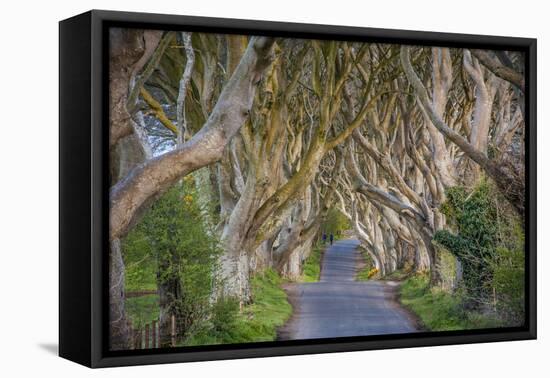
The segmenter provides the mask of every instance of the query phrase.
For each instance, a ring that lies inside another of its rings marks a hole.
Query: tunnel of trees
[[[110,348],[123,350],[131,344],[127,291],[152,290],[158,294],[161,345],[169,345],[170,316],[175,315],[180,335],[192,335],[202,319],[210,318],[220,328],[224,322],[213,315],[233,306],[238,312],[255,301],[251,288],[256,273],[267,270],[287,280],[298,280],[322,233],[347,228],[359,240],[376,277],[384,277],[402,269],[426,275],[430,286],[463,290],[466,308],[494,307],[504,323],[517,325],[523,321],[524,147],[524,57],[520,52],[476,50],[338,41],[307,40],[115,28],[110,30],[110,293]]]

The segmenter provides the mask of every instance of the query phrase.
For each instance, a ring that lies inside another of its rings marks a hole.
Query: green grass
[[[251,281],[251,285],[253,301],[250,305],[245,306],[241,312],[238,311],[238,302],[229,300],[221,301],[215,306],[214,313],[211,320],[207,323],[194,335],[185,341],[183,345],[204,345],[270,341],[276,340],[276,329],[285,323],[292,313],[292,308],[287,299],[287,295],[281,287],[283,280],[271,269],[254,276]]]
[[[292,313],[292,308],[287,299],[287,295],[281,287],[283,281],[277,273],[272,270],[268,270],[262,273],[257,274],[251,279],[252,303],[245,306],[240,312],[238,302],[234,300],[221,300],[214,304],[210,318],[199,325],[182,345],[203,345],[224,344],[269,341],[276,340],[276,329],[285,323]],[[139,328],[159,318],[159,299],[157,294],[126,298],[126,310],[134,328]]]
[[[422,324],[427,330],[436,331],[459,330],[498,327],[500,323],[495,319],[485,315],[473,312],[465,311],[462,299],[459,294],[452,294],[437,288],[429,288],[429,279],[426,274],[412,276],[404,281],[400,289],[400,300],[402,304],[418,316]]]
[[[373,278],[377,274],[373,274],[374,264],[366,249],[359,247],[359,250],[361,254],[363,261],[365,264],[357,273],[355,277],[355,281],[367,281]]]
[[[132,282],[131,281],[129,285],[126,285],[126,292],[147,292],[156,291],[157,289],[157,284],[156,277],[154,281],[142,282],[140,283]]]
[[[325,246],[318,244],[314,246],[313,245],[311,253],[308,257],[304,263],[303,272],[300,282],[318,282],[320,278],[321,266],[322,259],[323,253]]]
[[[356,282],[357,281],[367,281],[372,279],[373,277],[371,271],[372,271],[372,267],[368,266],[366,266],[358,271],[355,277]]]
[[[155,293],[150,295],[145,295],[137,297],[126,298],[125,304],[127,314],[132,323],[134,328],[139,328],[150,323],[154,320],[158,320],[159,316],[159,297]]]

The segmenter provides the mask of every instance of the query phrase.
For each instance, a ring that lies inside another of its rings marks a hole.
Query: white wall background
[[[549,355],[548,296],[550,269],[548,254],[548,220],[542,215],[550,212],[549,197],[543,195],[549,184],[550,156],[546,148],[550,140],[547,109],[550,74],[550,26],[545,1],[496,1],[462,0],[452,2],[415,0],[359,1],[355,0],[311,1],[285,0],[268,1],[224,0],[153,1],[137,0],[85,0],[68,2],[10,0],[2,2],[0,44],[0,291],[0,377],[35,376],[78,377],[151,377],[300,377],[393,376],[422,377],[494,377],[545,376],[550,370]],[[55,356],[57,340],[58,154],[58,21],[91,9],[103,9],[347,25],[357,26],[533,37],[538,38],[538,54],[539,216],[539,341],[531,341],[302,356],[110,369],[92,371]]]

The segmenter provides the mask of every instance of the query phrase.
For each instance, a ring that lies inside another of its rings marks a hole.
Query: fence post
[[[139,328],[137,340],[136,339],[137,348],[135,349],[143,349],[143,330]]]
[[[158,346],[157,339],[157,321],[155,320],[153,320],[152,325],[152,348],[156,348]]]
[[[131,320],[128,320],[129,333],[131,342],[130,349],[135,349],[135,332],[133,328],[133,324],[132,324]]]
[[[148,349],[150,344],[150,324],[146,324],[145,327],[145,349]]]
[[[173,313],[171,316],[171,346],[174,347],[176,346],[176,323],[175,316]]]

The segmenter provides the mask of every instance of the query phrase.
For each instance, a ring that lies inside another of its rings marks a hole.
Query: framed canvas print
[[[529,339],[536,338],[536,185],[535,181],[536,43],[534,39],[420,32],[102,11],[92,11],[60,22],[60,356],[91,367],[98,367]]]

